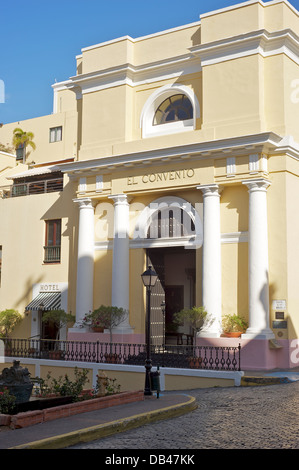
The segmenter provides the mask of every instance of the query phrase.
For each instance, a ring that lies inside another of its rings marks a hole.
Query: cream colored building
[[[39,302],[59,303],[63,308],[76,314],[76,323],[68,332],[68,339],[96,340],[106,337],[80,327],[84,314],[102,304],[121,306],[129,310],[129,317],[115,332],[115,341],[143,342],[145,327],[145,293],[140,276],[150,263],[159,275],[154,307],[161,319],[160,301],[166,300],[166,330],[171,330],[173,313],[181,308],[204,305],[214,320],[197,338],[198,344],[229,346],[242,343],[242,367],[267,369],[298,366],[299,308],[299,222],[298,218],[299,162],[299,13],[285,0],[264,1],[254,0],[202,15],[198,22],[136,39],[127,36],[82,49],[77,58],[77,75],[53,86],[54,97],[53,114],[17,123],[5,124],[0,130],[0,142],[10,142],[15,126],[34,133],[37,148],[24,163],[10,165],[11,157],[0,154],[1,217],[0,240],[2,263],[0,295],[0,309],[15,308],[26,313],[22,324],[15,332],[15,336],[26,338],[45,334],[40,321]],[[238,313],[248,319],[249,327],[240,340],[222,338],[221,319],[227,313]]]

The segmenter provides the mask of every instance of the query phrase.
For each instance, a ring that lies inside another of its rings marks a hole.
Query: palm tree
[[[19,128],[15,128],[13,132],[13,143],[15,150],[16,148],[17,156],[17,160],[18,160],[22,159],[24,164],[26,159],[29,155],[30,151],[26,152],[26,148],[29,146],[34,150],[36,149],[36,145],[33,141],[35,135],[31,132],[26,132]]]

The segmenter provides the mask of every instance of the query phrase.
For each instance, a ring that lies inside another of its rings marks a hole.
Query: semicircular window
[[[187,96],[183,94],[177,94],[168,98],[161,103],[155,113],[153,121],[153,125],[159,125],[172,122],[193,119],[193,107],[191,102]]]

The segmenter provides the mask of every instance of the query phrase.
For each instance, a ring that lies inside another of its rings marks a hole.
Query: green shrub
[[[77,367],[74,369],[75,379],[72,381],[67,374],[56,379],[52,377],[50,371],[47,375],[46,380],[41,379],[40,384],[41,395],[46,396],[52,394],[63,396],[68,396],[72,397],[73,401],[78,401],[80,395],[84,389],[85,384],[88,382],[88,370],[86,369],[79,371]]]
[[[3,414],[10,414],[13,410],[15,406],[16,399],[15,396],[11,395],[6,387],[2,387],[4,388],[0,388],[0,413]]]

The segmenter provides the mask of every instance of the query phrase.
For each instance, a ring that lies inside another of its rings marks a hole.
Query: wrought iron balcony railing
[[[61,246],[45,246],[44,249],[44,263],[51,263],[60,262],[61,258]]]
[[[5,350],[5,356],[10,357],[35,358],[38,359],[58,359],[68,361],[102,363],[111,363],[137,365],[144,365],[146,358],[146,344],[141,344],[88,342],[80,341],[62,341],[35,339],[12,339],[4,338]],[[220,347],[184,345],[186,346],[152,346],[151,351],[152,365],[162,367],[199,369],[229,371],[241,371],[241,346],[235,347]]]
[[[8,186],[0,187],[0,198],[6,198],[17,197],[30,195],[48,193],[62,191],[63,189],[63,178],[56,178],[54,179],[47,179],[38,181],[30,182],[19,183]]]

